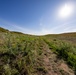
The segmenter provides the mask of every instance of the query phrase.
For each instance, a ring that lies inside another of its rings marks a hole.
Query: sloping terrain
[[[76,33],[65,34],[53,35],[39,36],[35,36],[23,34],[19,32],[13,32],[6,30],[2,28],[0,28],[0,75],[76,75],[76,41],[75,43],[76,39]]]

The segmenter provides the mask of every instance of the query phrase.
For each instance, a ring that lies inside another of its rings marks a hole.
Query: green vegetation
[[[0,27],[0,32],[7,32],[9,31],[5,29]]]
[[[64,59],[71,68],[75,70],[76,73],[76,43],[75,42],[73,43],[73,41],[68,41],[68,40],[66,41],[67,38],[65,40],[63,39],[62,40],[59,40],[60,37],[59,38],[57,37],[57,39],[53,37],[53,39],[51,38],[48,39],[48,37],[47,38],[44,38],[44,40],[48,44],[50,49],[52,49],[52,51],[58,55],[58,58],[60,58],[60,59]],[[73,37],[72,35],[71,37],[68,37],[68,39]],[[76,40],[76,37],[74,36]],[[46,39],[48,39],[47,41]],[[65,36],[63,37],[64,38]],[[74,35],[74,34],[73,34]],[[76,34],[75,35],[76,35]],[[61,35],[60,35],[61,36]]]
[[[69,66],[70,67],[76,72],[76,41],[75,43],[76,39],[76,33],[55,35],[38,36],[27,35],[17,32],[11,32],[2,28],[0,28],[0,75],[40,75],[38,74],[42,75],[46,75],[48,72],[49,71],[45,65],[46,63],[47,65],[47,60],[45,64],[44,58],[44,56],[46,56],[49,54],[44,50],[48,50],[48,49],[53,52],[53,53],[57,55],[57,59],[63,60],[66,61],[66,62]],[[50,54],[48,58],[52,55]],[[50,63],[52,63],[51,61]],[[63,71],[62,69],[61,71]]]

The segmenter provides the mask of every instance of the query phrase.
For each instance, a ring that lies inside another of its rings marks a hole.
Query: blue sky
[[[55,34],[67,32],[76,32],[76,0],[0,0],[0,27],[2,27],[8,29],[12,31],[17,31],[22,32],[26,34],[40,35],[49,34]],[[73,12],[69,17],[65,18],[60,17],[58,11],[59,13],[60,8],[66,4],[69,4],[73,6],[72,10]]]

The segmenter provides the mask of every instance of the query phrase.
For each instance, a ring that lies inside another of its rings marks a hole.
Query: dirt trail
[[[74,75],[74,73],[67,65],[67,63],[66,65],[64,61],[57,58],[56,54],[53,53],[48,47],[47,45],[44,49],[43,53],[43,57],[44,67],[46,68],[47,72],[45,75]]]

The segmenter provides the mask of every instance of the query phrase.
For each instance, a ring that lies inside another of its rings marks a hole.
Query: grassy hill
[[[59,34],[57,36],[57,34],[41,36],[35,36],[23,34],[19,32],[12,32],[2,28],[0,28],[0,75],[76,75],[76,33]]]
[[[7,32],[10,31],[1,27],[0,28],[0,32]]]

